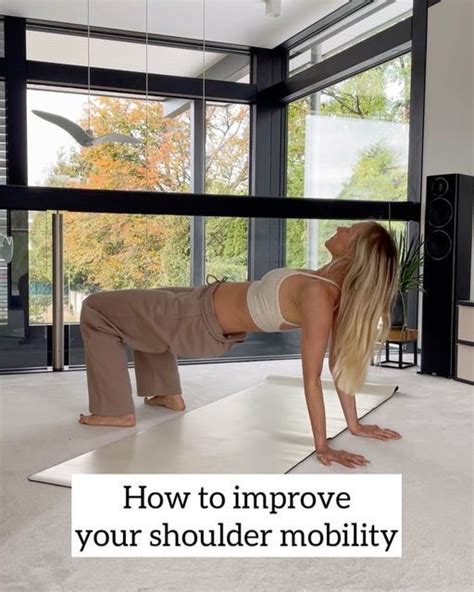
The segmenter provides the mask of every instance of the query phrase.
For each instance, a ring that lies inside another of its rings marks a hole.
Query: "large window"
[[[175,102],[154,97],[148,100],[110,96],[99,96],[61,91],[45,91],[33,87],[28,90],[28,163],[29,185],[42,186],[83,187],[98,189],[143,189],[167,192],[191,192],[191,120],[189,102],[182,101],[178,109]],[[249,105],[209,102],[206,111],[206,158],[205,169],[207,193],[247,195],[249,191]],[[96,136],[116,132],[133,136],[140,140],[139,144],[106,143],[91,147],[82,147],[63,129],[37,116],[32,110],[46,111],[62,116],[78,124],[84,129],[91,129]]]
[[[288,178],[287,193],[289,197],[305,197],[339,199],[386,200],[403,201],[407,199],[408,152],[409,135],[411,54],[406,54],[293,103],[289,106],[288,157]]]
[[[407,197],[411,54],[406,54],[293,103],[289,107],[287,196],[295,198],[309,197],[325,199],[406,201]],[[323,244],[341,221],[308,221],[289,219],[287,223],[287,255],[289,265],[298,267],[323,265],[328,257]]]
[[[109,96],[88,96],[88,94],[40,90],[31,87],[28,91],[28,168],[30,185],[73,187],[84,187],[98,189],[145,189],[157,191],[190,192],[190,125],[189,110],[172,117],[164,116],[164,101],[155,98],[146,100]],[[63,129],[33,114],[33,110],[47,111],[70,119],[85,129],[91,129],[95,136],[116,132],[133,136],[141,140],[139,144],[106,143],[91,147],[82,147]]]

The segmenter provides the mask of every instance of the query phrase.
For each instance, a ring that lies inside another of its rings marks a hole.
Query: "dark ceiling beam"
[[[27,77],[29,83],[42,85],[84,89],[88,89],[88,78],[87,67],[70,65],[56,64],[47,62],[27,61]],[[91,89],[107,92],[128,92],[145,95],[146,77],[145,73],[133,72],[101,68],[90,68]],[[148,74],[148,91],[150,95],[196,99],[203,99],[203,79],[155,74]],[[256,87],[252,84],[206,79],[204,83],[206,100],[228,100],[240,103],[250,103],[255,99]]]

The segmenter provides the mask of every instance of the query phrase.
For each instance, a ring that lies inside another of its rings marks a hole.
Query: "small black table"
[[[417,366],[417,329],[403,329],[392,328],[389,333],[385,342],[385,360],[381,360],[380,364],[381,366],[402,369],[410,367]],[[413,362],[407,362],[403,360],[403,346],[408,343],[414,343],[414,358]],[[392,343],[398,345],[398,361],[390,359],[390,344]],[[374,365],[373,358],[371,364]]]

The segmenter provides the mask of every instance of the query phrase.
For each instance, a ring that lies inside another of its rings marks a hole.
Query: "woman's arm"
[[[356,402],[356,398],[341,390],[335,385],[349,430],[354,435],[380,439],[384,440],[389,439],[397,439],[402,438],[400,434],[394,430],[381,428],[377,425],[366,425],[359,422],[357,415]],[[332,374],[335,364],[335,358],[333,344],[331,339],[329,362],[329,366]]]
[[[311,283],[301,295],[300,307],[301,313],[301,352],[305,397],[310,419],[316,450],[322,449],[327,446],[326,422],[325,409],[321,381],[321,374],[326,350],[332,324],[332,304],[325,290],[317,283]]]
[[[327,446],[327,441],[326,422],[325,409],[322,389],[320,379],[317,379],[314,383],[305,385],[305,397],[310,419],[316,451],[319,451]]]
[[[335,387],[341,404],[348,428],[351,432],[357,428],[360,425],[357,417],[356,400],[355,396],[352,396],[338,388],[334,380]],[[334,344],[331,338],[329,361],[329,367],[332,374],[334,369],[335,363]]]
[[[301,347],[305,396],[311,423],[318,461],[326,465],[331,465],[333,461],[352,468],[358,465],[365,465],[368,461],[363,456],[343,450],[329,448],[327,442],[325,409],[321,382],[321,373],[327,345],[331,330],[333,318],[332,303],[326,291],[322,289],[320,284],[311,283],[301,295],[301,316],[302,320]]]
[[[341,404],[348,428],[352,432],[357,429],[360,424],[357,416],[356,401],[355,396],[352,396],[345,392],[341,390],[336,386],[336,390],[338,394]]]

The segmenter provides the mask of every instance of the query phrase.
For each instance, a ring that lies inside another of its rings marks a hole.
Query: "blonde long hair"
[[[345,276],[342,284],[339,309],[333,332],[335,362],[333,366],[333,376],[337,387],[353,396],[365,381],[369,363],[373,356],[375,343],[380,342],[380,351],[389,331],[391,323],[391,308],[398,289],[398,255],[396,243],[392,234],[381,225],[373,220],[368,220],[369,224],[365,225],[350,241],[348,249],[349,255],[333,263],[343,263],[343,259],[349,259]]]

